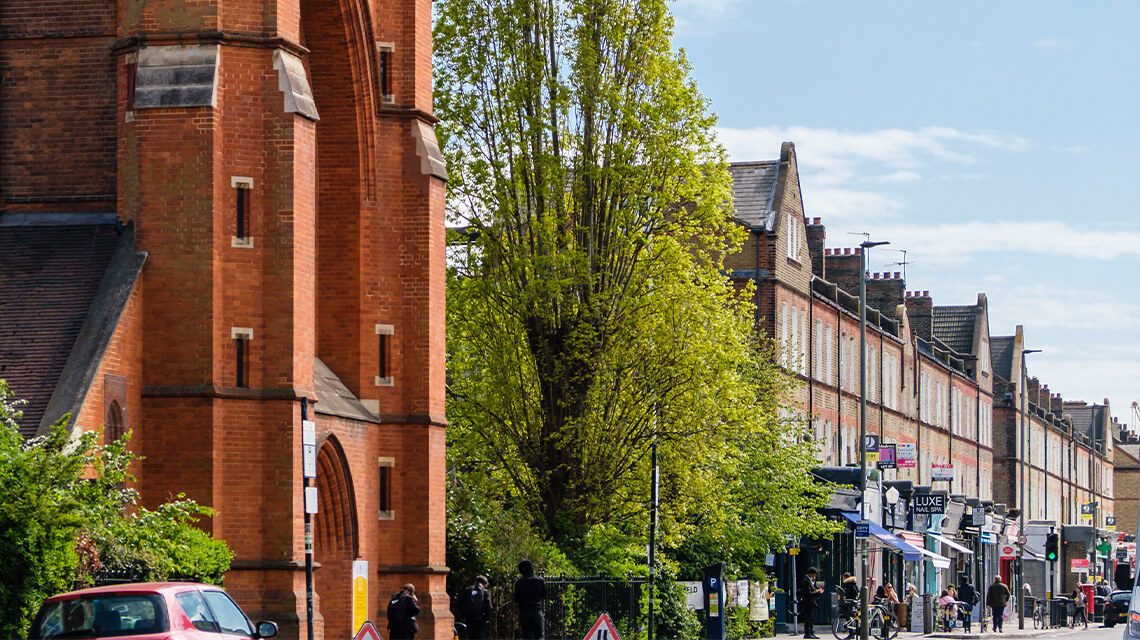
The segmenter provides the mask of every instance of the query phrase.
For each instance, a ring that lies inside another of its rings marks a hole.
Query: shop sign
[[[947,496],[942,494],[914,494],[911,499],[912,513],[922,515],[940,515],[945,513],[946,507]]]
[[[1087,573],[1089,566],[1089,561],[1086,557],[1082,559],[1071,559],[1071,571],[1079,573]]]

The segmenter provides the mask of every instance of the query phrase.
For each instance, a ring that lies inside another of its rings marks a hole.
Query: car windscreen
[[[29,640],[46,640],[50,639],[122,637],[167,631],[169,626],[162,599],[158,594],[91,594],[82,597],[50,601],[44,604],[36,615],[28,636]]]
[[[1115,592],[1110,595],[1110,599],[1113,603],[1120,604],[1126,604],[1130,601],[1131,597],[1131,592],[1122,591],[1120,592]]]

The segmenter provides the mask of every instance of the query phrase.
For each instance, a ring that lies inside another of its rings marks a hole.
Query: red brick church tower
[[[302,437],[303,412],[315,423],[317,512],[313,517],[316,638],[349,638],[352,633],[352,562],[369,562],[369,617],[381,627],[385,597],[406,582],[415,584],[422,606],[420,637],[450,638],[451,620],[444,585],[444,168],[432,129],[431,0],[69,0],[5,0],[0,6],[0,369],[15,395],[29,399],[22,427],[29,436],[68,413],[75,429],[133,430],[132,448],[144,459],[135,471],[144,502],[153,505],[181,492],[218,511],[206,526],[237,554],[225,585],[253,617],[277,620],[285,638],[305,637],[307,625]]]

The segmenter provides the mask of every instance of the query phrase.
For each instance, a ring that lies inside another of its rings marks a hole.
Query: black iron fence
[[[549,640],[581,640],[601,613],[608,613],[621,638],[637,638],[646,621],[646,603],[642,601],[643,590],[647,594],[647,579],[641,577],[613,578],[602,576],[587,577],[547,577],[546,636]]]
[[[544,576],[547,596],[544,604],[545,640],[581,640],[601,613],[608,613],[622,639],[643,637],[647,619],[648,589],[646,577],[617,578],[605,576],[572,577],[564,576]],[[495,613],[487,635],[493,640],[513,640],[519,637],[518,610],[513,603],[513,583],[491,587]]]

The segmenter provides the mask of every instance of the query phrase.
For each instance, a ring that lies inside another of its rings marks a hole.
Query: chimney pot
[[[814,217],[813,220],[813,224],[816,225],[820,225],[821,223],[821,218],[819,217]]]
[[[894,273],[893,277],[896,279],[900,279],[901,277],[901,272],[894,272]]]
[[[929,297],[929,290],[923,290],[922,296],[925,297]]]

